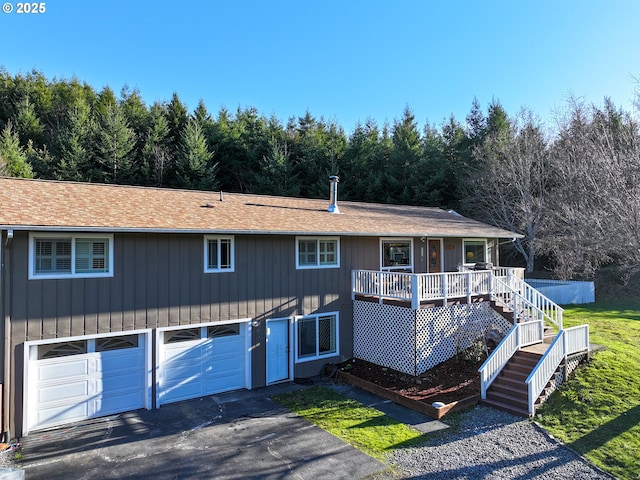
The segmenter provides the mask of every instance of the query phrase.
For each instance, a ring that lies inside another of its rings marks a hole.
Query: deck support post
[[[419,280],[418,276],[414,274],[410,277],[411,279],[411,295],[412,309],[415,310],[419,309],[420,305],[419,284]]]
[[[448,288],[447,281],[447,277],[446,273],[442,273],[442,288],[443,306],[447,306],[447,292]]]

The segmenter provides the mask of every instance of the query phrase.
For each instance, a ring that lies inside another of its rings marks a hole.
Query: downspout
[[[6,233],[6,241],[0,246],[3,250],[1,257],[2,263],[0,266],[0,279],[2,291],[2,313],[3,317],[4,349],[3,381],[2,398],[2,418],[3,430],[2,435],[6,443],[11,441],[9,425],[10,385],[11,358],[10,311],[10,280],[9,276],[10,264],[8,253],[12,244],[13,236],[13,230],[9,229]],[[0,236],[1,241],[2,235]]]

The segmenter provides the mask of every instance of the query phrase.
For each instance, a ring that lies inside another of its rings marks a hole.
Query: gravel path
[[[570,479],[611,480],[613,477],[592,466],[567,447],[548,436],[543,430],[527,420],[486,407],[479,406],[461,416],[459,427],[433,436],[425,447],[396,450],[388,462],[403,470],[412,480],[431,479],[521,479]]]

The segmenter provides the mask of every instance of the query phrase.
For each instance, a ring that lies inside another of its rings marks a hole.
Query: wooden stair
[[[522,416],[528,416],[528,390],[525,381],[542,356],[541,354],[518,350],[489,387],[486,394],[486,399],[482,400],[483,404],[514,414]]]
[[[491,300],[490,304],[491,308],[508,321],[512,324],[514,324],[514,314],[513,310],[500,302],[494,301],[496,300]]]

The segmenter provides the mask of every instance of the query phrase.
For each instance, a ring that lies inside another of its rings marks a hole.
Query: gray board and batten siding
[[[23,345],[25,341],[41,340],[249,318],[253,321],[251,340],[251,384],[253,388],[265,385],[266,319],[339,311],[339,356],[295,364],[294,374],[301,377],[317,375],[324,363],[345,360],[352,355],[352,333],[351,269],[379,269],[379,239],[370,237],[341,237],[340,242],[340,268],[295,269],[295,236],[275,235],[235,235],[235,272],[203,273],[203,234],[114,233],[114,277],[103,278],[28,279],[28,231],[16,231],[10,248],[3,250],[13,268],[8,269],[5,292],[11,292],[10,313],[13,393],[10,397],[18,425],[22,412],[23,366]]]

